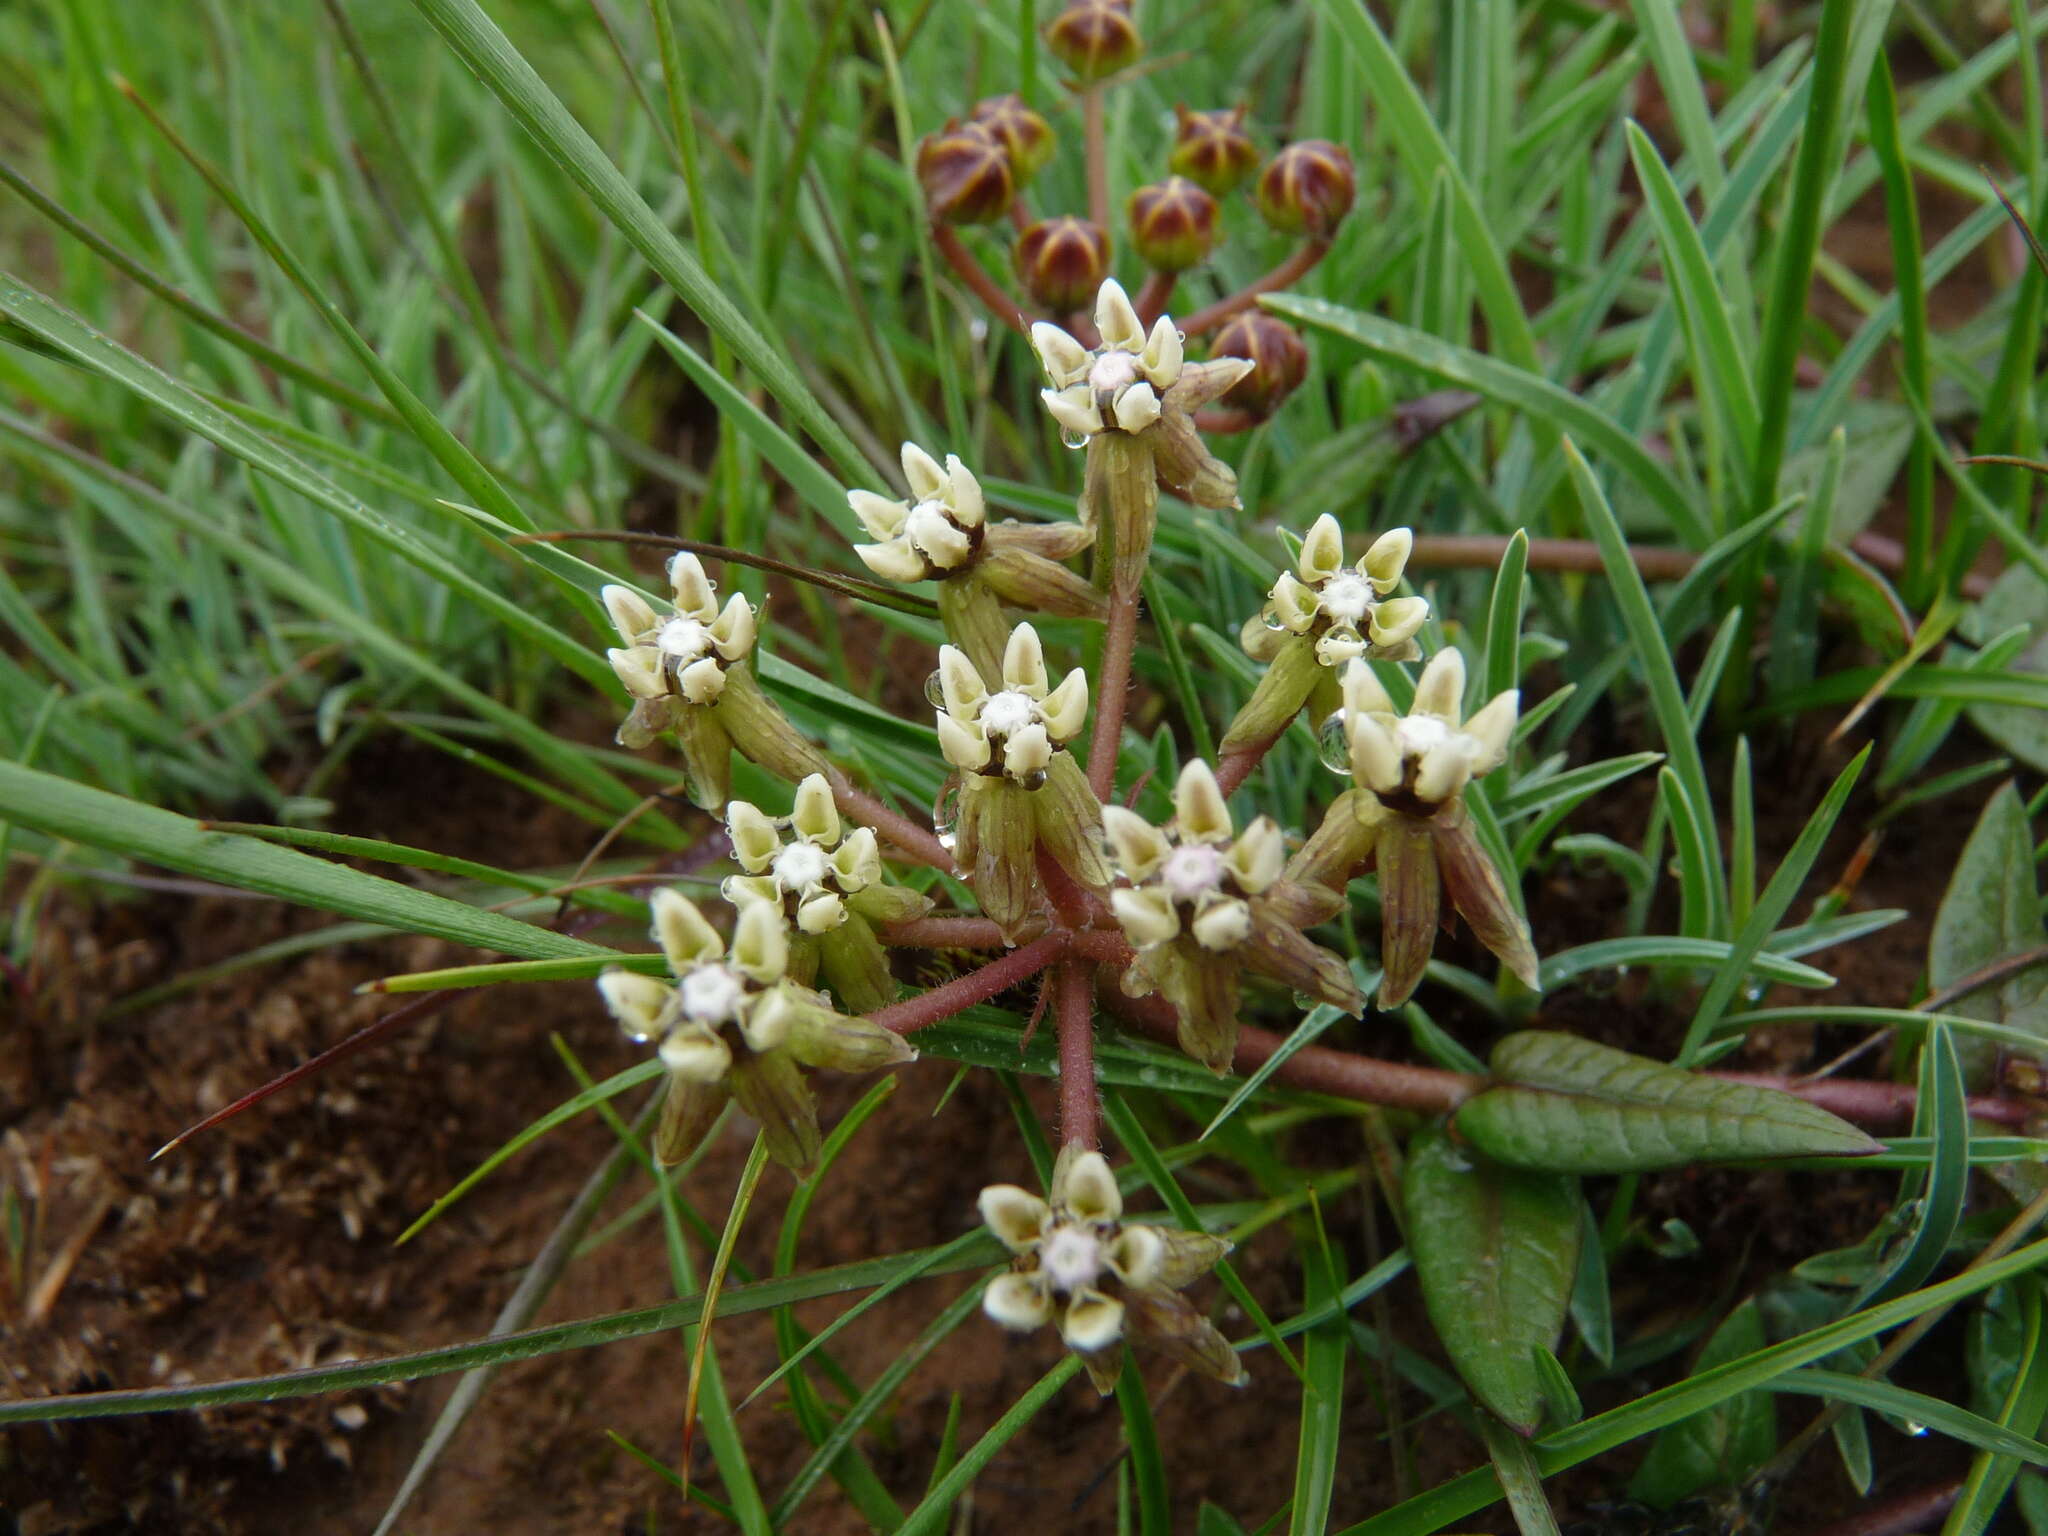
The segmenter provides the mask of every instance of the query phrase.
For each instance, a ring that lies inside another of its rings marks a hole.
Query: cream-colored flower
[[[823,775],[808,775],[799,786],[791,815],[773,818],[749,802],[733,801],[726,809],[726,826],[734,858],[746,875],[727,882],[726,896],[733,901],[766,900],[780,912],[786,908],[800,932],[822,934],[844,923],[848,915],[847,899],[880,882],[883,870],[875,832],[864,826],[845,833],[830,789]],[[794,836],[784,839],[784,827]]]
[[[1006,1328],[1026,1332],[1056,1321],[1064,1343],[1082,1356],[1099,1391],[1112,1391],[1121,1363],[1113,1348],[1127,1335],[1231,1386],[1247,1378],[1234,1349],[1178,1292],[1224,1257],[1231,1245],[1206,1234],[1122,1221],[1122,1199],[1114,1176],[1102,1154],[1069,1146],[1061,1152],[1047,1200],[1015,1185],[993,1185],[980,1192],[979,1207],[984,1224],[1014,1254],[1012,1269],[990,1281],[982,1299],[987,1316]]]
[[[620,585],[606,585],[600,595],[624,645],[607,653],[616,674],[638,702],[678,698],[693,704],[711,704],[724,692],[726,668],[750,654],[758,634],[755,610],[742,594],[734,593],[721,610],[699,559],[686,551],[672,557],[668,568],[674,596],[674,611],[665,617],[635,591]]]
[[[1461,711],[1466,675],[1462,654],[1448,648],[1432,657],[1420,676],[1412,706],[1405,716],[1395,713],[1391,699],[1366,663],[1354,660],[1343,675],[1344,725],[1355,781],[1398,810],[1428,809],[1455,799],[1470,779],[1482,776],[1504,763],[1518,716],[1519,690],[1505,690],[1461,725]]]
[[[1123,287],[1112,278],[1099,289],[1094,316],[1102,343],[1092,350],[1084,347],[1064,329],[1045,321],[1033,325],[1030,338],[1052,385],[1041,393],[1048,410],[1066,433],[1086,437],[1114,428],[1135,434],[1155,424],[1161,416],[1163,395],[1179,380],[1185,363],[1181,336],[1170,318],[1162,315],[1147,334]]]
[[[1174,789],[1176,819],[1167,829],[1156,828],[1135,812],[1113,805],[1104,807],[1104,831],[1113,862],[1129,884],[1111,892],[1112,907],[1127,937],[1140,949],[1173,941],[1185,933],[1204,949],[1220,953],[1242,946],[1253,934],[1251,902],[1279,879],[1287,859],[1283,834],[1273,819],[1261,816],[1236,836],[1228,807],[1209,764],[1196,759],[1185,766]]]
[[[1272,588],[1261,614],[1243,628],[1244,647],[1258,660],[1272,661],[1291,636],[1312,639],[1318,663],[1333,668],[1368,654],[1385,659],[1403,659],[1413,652],[1412,640],[1429,618],[1429,605],[1423,597],[1394,597],[1414,542],[1411,531],[1404,526],[1381,535],[1354,566],[1345,565],[1343,532],[1334,516],[1326,514],[1316,520],[1302,541],[1294,572],[1283,573]]]
[[[901,1038],[866,1020],[837,1014],[825,997],[789,979],[790,942],[779,907],[756,901],[739,906],[730,949],[696,904],[667,887],[651,898],[656,938],[672,975],[670,982],[615,967],[597,980],[604,1001],[630,1039],[654,1042],[670,1080],[655,1149],[665,1163],[680,1161],[700,1143],[729,1096],[761,1122],[772,1155],[791,1168],[808,1168],[820,1146],[816,1111],[799,1066],[861,1071],[914,1059],[915,1053]]]
[[[912,500],[895,500],[862,489],[848,492],[849,505],[874,543],[854,545],[855,551],[876,574],[891,581],[912,582],[931,579],[971,564],[977,554],[985,530],[985,506],[979,483],[957,457],[949,455],[943,468],[916,444],[904,443],[900,457]]]
[[[936,717],[941,749],[949,763],[965,774],[1005,777],[1029,789],[1043,782],[1054,755],[1078,735],[1086,719],[1088,703],[1087,678],[1082,668],[1072,669],[1055,689],[1051,685],[1039,639],[1033,626],[1024,622],[1013,629],[1004,651],[1000,689],[992,692],[965,653],[954,646],[941,647],[938,674],[944,704]]]

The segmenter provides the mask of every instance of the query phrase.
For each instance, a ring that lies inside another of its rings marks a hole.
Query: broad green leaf
[[[1770,1394],[1752,1391],[1731,1398],[1711,1409],[1660,1431],[1629,1486],[1630,1496],[1664,1508],[1708,1487],[1739,1485],[1771,1457],[1776,1448],[1776,1417]],[[1695,1361],[1695,1375],[1764,1349],[1767,1341],[1763,1320],[1753,1297],[1740,1304],[1716,1329]]]
[[[2043,945],[2044,937],[2032,839],[2025,808],[2016,785],[2008,782],[1990,798],[1959,858],[1935,918],[1929,944],[1928,977],[1930,987],[1939,994],[1987,965]],[[2048,965],[2029,969],[1995,986],[1971,992],[1947,1005],[1952,1013],[2018,1027],[2048,1039]],[[1996,1050],[1988,1041],[1962,1040],[1957,1043],[1967,1081],[1980,1088],[1993,1068]]]
[[[2013,669],[2038,675],[2048,673],[2048,585],[2033,569],[2016,564],[2005,571],[1960,626],[1963,633],[1981,644],[2021,623],[2030,627],[2031,640],[2022,654],[2010,664]],[[2036,770],[2048,772],[2048,712],[2033,708],[1979,703],[1968,706],[1969,720],[1996,743]]]
[[[1533,1433],[1541,1417],[1545,1385],[1535,1354],[1557,1344],[1573,1287],[1581,1229],[1576,1182],[1568,1178],[1497,1166],[1465,1156],[1442,1128],[1430,1128],[1411,1141],[1403,1181],[1408,1243],[1430,1318],[1458,1372],[1479,1402],[1524,1435]]]
[[[1778,1090],[1696,1074],[1560,1032],[1524,1031],[1502,1038],[1489,1061],[1496,1082],[1460,1107],[1453,1118],[1456,1131],[1482,1153],[1510,1166],[1580,1174],[1645,1172],[1703,1161],[1867,1154],[1881,1150],[1877,1141],[1826,1111]]]

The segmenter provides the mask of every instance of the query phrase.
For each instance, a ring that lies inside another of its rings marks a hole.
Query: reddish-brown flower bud
[[[1128,0],[1075,0],[1046,27],[1045,38],[1052,51],[1085,85],[1127,68],[1138,60],[1143,50],[1143,41],[1130,14]]]
[[[1009,158],[1015,186],[1021,190],[1052,157],[1057,139],[1046,119],[1028,106],[1020,95],[1013,93],[976,102],[970,113],[970,121],[992,134],[1003,147]]]
[[[1257,200],[1262,215],[1271,226],[1283,233],[1328,238],[1353,205],[1357,190],[1352,158],[1343,147],[1325,140],[1303,140],[1284,148],[1263,170],[1257,188]]]
[[[981,125],[954,120],[921,142],[916,159],[916,171],[931,217],[952,224],[986,223],[1007,213],[1016,193],[1009,156],[997,136]]]
[[[1132,193],[1127,206],[1134,246],[1148,266],[1164,272],[1180,272],[1206,259],[1215,245],[1218,206],[1214,198],[1194,182],[1178,175],[1160,183],[1141,187]]]
[[[1255,308],[1236,315],[1217,332],[1211,345],[1211,357],[1236,357],[1250,360],[1254,367],[1223,398],[1225,404],[1242,409],[1261,419],[1270,416],[1305,379],[1309,361],[1306,345],[1294,329],[1271,314]]]
[[[1058,317],[1086,308],[1109,273],[1111,249],[1107,233],[1090,221],[1071,216],[1059,216],[1039,221],[1022,232],[1014,245],[1014,259],[1018,278],[1035,302]]]
[[[1243,183],[1258,165],[1258,152],[1243,127],[1246,111],[1244,107],[1199,112],[1176,106],[1177,135],[1169,156],[1169,168],[1220,199]]]

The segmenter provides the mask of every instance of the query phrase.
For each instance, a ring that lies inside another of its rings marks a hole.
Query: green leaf
[[[1774,1089],[1707,1077],[1559,1032],[1525,1031],[1504,1037],[1489,1061],[1496,1083],[1459,1107],[1453,1120],[1457,1132],[1485,1155],[1516,1167],[1582,1174],[1641,1172],[1677,1167],[1700,1161],[1867,1154],[1881,1150],[1878,1142],[1823,1109]]]
[[[1629,1496],[1664,1508],[1708,1487],[1740,1485],[1773,1454],[1776,1448],[1776,1414],[1770,1395],[1753,1390],[1734,1396],[1705,1412],[1669,1426],[1659,1433],[1629,1486]],[[1768,1341],[1757,1302],[1752,1297],[1739,1305],[1716,1329],[1700,1353],[1692,1371],[1695,1375],[1741,1358],[1765,1347]]]
[[[1479,1402],[1526,1436],[1538,1426],[1544,1401],[1544,1380],[1535,1351],[1552,1349],[1560,1335],[1573,1286],[1581,1228],[1575,1180],[1496,1166],[1466,1158],[1442,1128],[1432,1127],[1411,1141],[1403,1181],[1408,1243],[1430,1318],[1458,1372]]]
[[[17,764],[0,760],[0,800],[13,824],[166,868],[299,904],[462,944],[532,959],[565,959],[613,956],[607,948],[251,837],[210,831],[191,819]]]
[[[2048,585],[2035,570],[2017,564],[2006,570],[1961,625],[1962,632],[1981,644],[2023,623],[2032,631],[2024,651],[2008,665],[2014,670],[2039,675],[2048,673]],[[2037,708],[1981,703],[1967,706],[1971,722],[1996,743],[2037,771],[2048,771],[2048,714]]]
[[[1930,989],[1939,994],[1987,965],[2043,945],[2044,935],[2029,821],[2017,787],[2009,781],[1990,798],[1959,858],[1936,915],[1929,944],[1928,975]],[[1950,1012],[2019,1027],[2048,1040],[2048,965],[2028,969],[1996,986],[1971,992],[1949,1004]],[[1966,1040],[1957,1043],[1967,1082],[1980,1088],[1994,1067],[1996,1049],[1986,1041]]]

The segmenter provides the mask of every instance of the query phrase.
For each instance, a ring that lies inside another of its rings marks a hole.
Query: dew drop
[[[1262,608],[1260,616],[1262,623],[1266,629],[1277,632],[1286,631],[1286,625],[1275,604],[1269,603]]]
[[[1902,1420],[1900,1426],[1907,1435],[1913,1437],[1923,1437],[1929,1432],[1927,1425],[1911,1420]]]
[[[928,703],[937,709],[943,710],[946,706],[940,672],[935,670],[926,677],[923,691]]]
[[[957,775],[948,778],[941,787],[933,809],[934,829],[943,844],[950,850],[954,844],[960,814],[961,784]]]
[[[1326,718],[1318,732],[1318,754],[1324,766],[1332,772],[1348,776],[1351,771],[1349,741],[1345,726],[1345,711],[1337,708]]]
[[[1070,450],[1078,450],[1084,448],[1088,440],[1088,434],[1062,428],[1060,435],[1060,439],[1063,446]]]

